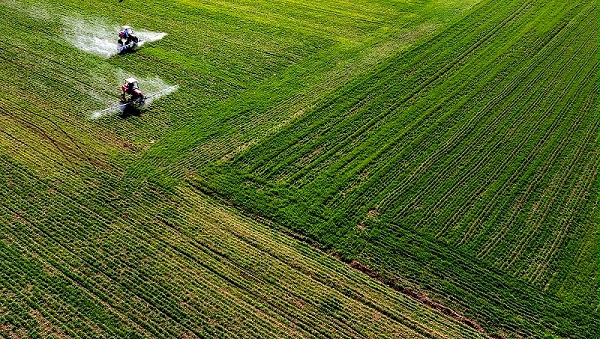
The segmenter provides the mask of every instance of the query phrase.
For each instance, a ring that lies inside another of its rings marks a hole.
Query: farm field
[[[0,0],[0,84],[0,336],[5,337],[404,337],[408,338],[543,337],[593,338],[599,336],[599,230],[598,183],[599,35],[598,2],[452,0],[448,1],[271,1],[179,0],[170,2],[30,1]],[[135,75],[150,91],[171,89],[137,115],[99,114],[116,99],[122,78]],[[87,48],[103,34],[114,34],[123,23],[159,37],[133,53],[114,57]]]
[[[188,189],[179,191],[185,200],[153,193],[147,186],[119,192],[135,196],[139,204],[131,211],[124,211],[120,218],[114,218],[114,210],[118,210],[118,197],[109,198],[111,203],[102,206],[112,182],[80,196],[70,197],[73,188],[37,180],[24,169],[2,157],[2,180],[13,184],[2,190],[3,207],[0,216],[4,226],[0,254],[2,287],[0,295],[2,332],[3,337],[108,337],[297,336],[447,337],[477,338],[483,336],[471,328],[379,283],[305,244],[246,217]],[[13,193],[19,193],[19,199],[11,198]]]

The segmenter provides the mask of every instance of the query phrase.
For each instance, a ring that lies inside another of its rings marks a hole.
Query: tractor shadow
[[[128,49],[124,49],[117,52],[117,56],[122,56],[135,53],[137,52],[137,50],[133,48],[126,48]]]
[[[125,105],[119,110],[121,110],[121,114],[119,116],[120,118],[125,119],[132,117],[139,117],[142,113],[142,108],[131,105]]]

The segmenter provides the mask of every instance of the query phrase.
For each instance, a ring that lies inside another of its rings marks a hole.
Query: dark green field
[[[5,337],[442,337],[540,337],[597,338],[599,334],[599,34],[599,2],[454,0],[444,1],[259,1],[179,0],[170,2],[30,1],[0,0],[0,173],[0,336]],[[168,35],[131,53],[107,58],[77,49],[76,34],[110,32],[121,24]],[[177,91],[157,99],[133,117],[113,114],[94,119],[92,114],[116,99],[123,76],[139,76],[142,89],[158,82],[178,86]]]

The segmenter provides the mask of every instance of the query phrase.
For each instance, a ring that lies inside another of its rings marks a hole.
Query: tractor
[[[146,97],[143,94],[139,88],[138,81],[134,78],[126,78],[121,88],[121,104],[126,106],[124,108],[134,108],[138,109],[145,104]]]
[[[133,33],[132,27],[128,26],[123,26],[121,30],[118,35],[117,48],[119,54],[121,54],[133,51],[134,48],[138,46],[139,42],[139,38]]]

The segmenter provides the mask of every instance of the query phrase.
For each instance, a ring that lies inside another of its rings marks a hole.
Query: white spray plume
[[[118,33],[120,29],[118,25],[113,25],[98,21],[90,21],[79,18],[67,17],[64,20],[65,40],[81,50],[86,52],[96,54],[108,58],[113,55],[117,54],[117,45]],[[168,34],[164,33],[140,30],[135,32],[141,41],[137,46],[141,46],[148,42],[158,41]]]
[[[150,105],[155,100],[171,93],[177,90],[178,86],[170,85],[158,77],[142,78],[132,76],[138,80],[139,87],[146,97],[145,106]],[[109,106],[106,108],[92,112],[89,118],[94,120],[116,114],[124,111],[127,106],[114,99],[112,100],[101,100]],[[132,75],[119,69],[115,74],[116,78],[120,80],[131,77]],[[118,83],[115,83],[115,88],[117,88]]]

